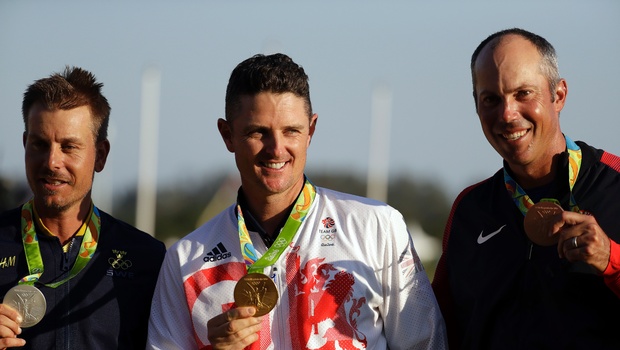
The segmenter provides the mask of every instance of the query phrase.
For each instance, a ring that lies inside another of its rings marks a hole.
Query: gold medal
[[[46,310],[46,300],[42,292],[37,288],[31,285],[27,285],[17,285],[9,290],[4,297],[3,302],[17,310],[21,315],[23,320],[19,327],[25,328],[34,326],[44,317]]]
[[[550,220],[553,216],[562,212],[563,210],[560,206],[554,203],[544,201],[536,204],[529,209],[524,218],[524,227],[526,234],[531,241],[536,244],[542,246],[551,246],[557,244],[558,240],[558,235],[549,236],[550,228]]]
[[[267,276],[261,273],[251,273],[242,277],[237,283],[234,290],[234,298],[236,306],[252,306],[256,307],[256,314],[253,316],[261,316],[270,312],[275,306],[278,300],[278,291],[273,281]]]

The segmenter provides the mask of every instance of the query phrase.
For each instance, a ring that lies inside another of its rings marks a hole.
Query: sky
[[[499,30],[518,26],[543,36],[557,48],[561,74],[568,82],[568,99],[560,118],[563,132],[571,137],[620,155],[618,102],[620,93],[620,4],[617,0],[515,1],[283,1],[20,1],[0,0],[0,176],[21,180],[25,178],[23,160],[21,102],[24,89],[35,80],[63,70],[66,65],[82,67],[94,73],[104,85],[103,90],[112,107],[109,135],[112,147],[105,170],[96,176],[94,198],[106,202],[136,186],[139,179],[142,79],[145,72],[156,71],[160,77],[157,124],[158,139],[151,151],[158,157],[152,174],[158,186],[179,186],[228,172],[236,174],[233,155],[226,150],[215,125],[218,118],[223,117],[225,88],[231,71],[238,63],[255,54],[282,52],[292,57],[309,75],[313,108],[320,118],[308,155],[307,172],[350,173],[364,178],[370,169],[381,168],[392,177],[402,175],[416,179],[438,181],[452,200],[462,188],[494,174],[503,164],[484,137],[474,108],[469,63],[474,48],[487,36]],[[383,148],[385,155],[378,160],[371,160],[371,125],[373,90],[389,91],[389,143]]]

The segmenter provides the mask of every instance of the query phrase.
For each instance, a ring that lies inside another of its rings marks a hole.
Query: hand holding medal
[[[270,312],[275,306],[278,300],[278,291],[273,281],[267,276],[261,273],[251,273],[242,277],[237,283],[234,290],[234,298],[236,306],[254,306],[256,309],[255,317],[262,316]]]
[[[22,284],[14,287],[9,290],[4,297],[3,304],[9,305],[19,312],[23,320],[19,327],[25,328],[34,326],[44,317],[46,310],[46,299],[40,290],[32,285]]]
[[[551,246],[557,244],[559,239],[558,235],[550,235],[551,223],[552,217],[562,212],[564,210],[557,204],[550,201],[541,201],[530,208],[527,212],[524,219],[524,227],[526,234],[531,241],[536,244],[542,246]]]

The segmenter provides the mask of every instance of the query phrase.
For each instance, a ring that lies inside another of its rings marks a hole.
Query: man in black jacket
[[[110,148],[107,134],[110,106],[101,92],[102,86],[91,73],[79,68],[67,68],[64,72],[37,81],[28,87],[24,95],[22,109],[25,126],[23,138],[27,179],[33,194],[32,199],[19,207],[0,214],[0,295],[3,299],[0,309],[0,349],[23,346],[28,349],[144,349],[151,299],[165,250],[163,243],[98,209],[90,199],[94,174],[103,170]]]
[[[471,66],[475,104],[485,137],[503,159],[503,167],[493,176],[464,190],[455,201],[445,230],[443,252],[432,284],[446,321],[450,349],[619,349],[620,277],[620,200],[620,158],[582,142],[575,142],[561,132],[559,116],[567,97],[567,82],[559,76],[555,50],[544,38],[516,27],[493,34],[481,43],[472,55]]]

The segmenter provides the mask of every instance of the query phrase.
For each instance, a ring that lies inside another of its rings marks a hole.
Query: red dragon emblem
[[[322,264],[324,258],[317,258],[309,261],[302,267],[295,249],[287,258],[287,271],[291,271],[287,278],[289,288],[291,337],[294,344],[299,344],[301,349],[307,349],[309,344],[314,349],[336,349],[336,341],[341,349],[353,349],[366,348],[367,342],[365,335],[358,331],[356,320],[360,313],[361,306],[366,303],[365,298],[356,299],[352,297],[355,280],[352,274],[345,271],[339,271],[330,264]]]

